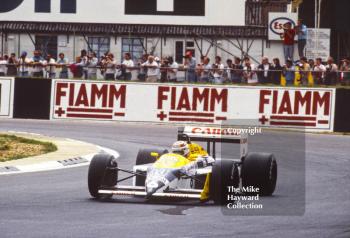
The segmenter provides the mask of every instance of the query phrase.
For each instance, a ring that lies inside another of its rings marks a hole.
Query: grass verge
[[[56,151],[57,147],[53,143],[40,141],[21,137],[18,137],[14,135],[0,134],[0,162],[2,162],[19,159],[29,157],[40,155]]]

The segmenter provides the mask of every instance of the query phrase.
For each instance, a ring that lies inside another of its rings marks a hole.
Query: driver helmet
[[[175,142],[172,146],[172,152],[176,154],[180,154],[181,155],[186,156],[188,155],[190,151],[188,143],[185,141],[179,141]]]

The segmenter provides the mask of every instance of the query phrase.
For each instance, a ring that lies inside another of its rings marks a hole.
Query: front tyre
[[[112,197],[110,196],[100,195],[98,192],[99,188],[103,186],[110,187],[115,186],[117,183],[118,177],[117,164],[113,156],[106,154],[99,154],[94,156],[90,164],[88,174],[88,185],[89,191],[92,197],[97,198],[101,198]]]
[[[252,185],[255,188],[259,188],[259,194],[263,196],[271,196],[275,190],[277,179],[277,163],[274,155],[266,153],[248,153],[243,162],[241,174],[242,178],[242,183],[243,187],[247,188]]]
[[[237,168],[232,160],[216,160],[212,168],[212,172],[210,180],[210,189],[209,187],[210,196],[213,200],[215,204],[220,205],[225,205],[227,202],[229,194],[233,194],[228,189],[237,186]]]

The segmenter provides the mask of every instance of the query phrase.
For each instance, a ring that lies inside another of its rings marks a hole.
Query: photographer
[[[105,70],[105,80],[115,80],[116,68],[116,62],[112,53],[108,53],[103,60],[103,66]]]
[[[243,76],[245,83],[247,83],[253,85],[258,83],[257,75],[256,72],[256,68],[254,64],[252,64],[249,57],[245,57],[244,60],[243,72]]]

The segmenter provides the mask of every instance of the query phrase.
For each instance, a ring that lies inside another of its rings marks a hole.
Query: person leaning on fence
[[[338,72],[338,67],[335,63],[334,65],[334,59],[332,57],[328,57],[326,67],[325,77],[324,84],[327,85],[335,85],[337,84]]]
[[[103,59],[102,61],[102,65],[105,71],[104,70],[105,76],[105,80],[115,80],[116,69],[116,65],[117,63],[115,59],[114,60],[114,55],[112,53],[108,53]]]
[[[149,54],[148,56],[148,54],[144,54],[141,58],[137,64],[139,66],[137,78],[141,81],[145,81],[146,80],[147,72],[147,68],[143,67],[139,67],[144,63],[147,62]]]
[[[187,53],[186,51],[185,60],[186,78],[187,82],[191,83],[195,83],[197,81],[196,78],[196,66],[197,68],[196,60],[193,56],[191,52],[189,50]]]
[[[293,63],[291,60],[287,60],[287,61],[282,70],[281,77],[281,85],[284,86],[293,86],[294,84],[296,75],[295,70],[296,70],[294,66],[293,67]]]
[[[44,76],[43,67],[44,69],[44,63],[45,63],[41,53],[39,50],[35,50],[34,53],[34,55],[30,62],[30,63],[32,66],[32,77],[43,78]]]
[[[82,50],[81,51],[79,66],[83,67],[82,68],[83,75],[84,79],[88,79],[88,68],[87,64],[88,60],[88,55],[86,50],[84,49]]]
[[[167,78],[169,82],[176,82],[177,80],[177,74],[179,66],[177,62],[174,61],[173,56],[172,58],[171,56],[167,58],[169,66],[168,70],[167,71]]]
[[[64,53],[60,53],[59,56],[59,57],[56,63],[57,63],[58,67],[60,68],[59,77],[59,78],[64,79],[68,79],[68,66],[67,68],[69,61],[68,63],[68,59],[66,59]]]
[[[350,85],[350,57],[348,57],[344,58],[341,62],[342,62],[340,70],[342,71],[342,84],[348,86]]]
[[[29,65],[31,61],[28,57],[27,59],[27,52],[25,51],[23,51],[20,57],[16,63],[18,63],[19,67],[18,68],[18,76],[21,77],[28,77],[29,75]]]
[[[280,59],[278,58],[274,58],[273,60],[273,64],[271,68],[273,70],[272,73],[272,83],[275,85],[280,85],[281,83],[281,76],[283,68],[280,63]]]
[[[49,54],[48,53],[46,60],[44,60],[43,64],[45,67],[46,77],[53,79],[56,78],[56,62],[54,58]]]
[[[301,57],[300,60],[299,64],[300,80],[301,85],[306,86],[313,86],[314,82],[313,81],[312,73],[311,72],[311,68],[306,57]]]
[[[238,83],[238,84],[242,82],[243,67],[241,63],[241,59],[237,57],[234,57],[234,63],[233,63],[230,75],[231,75],[231,79],[232,83]]]
[[[207,83],[210,82],[210,75],[212,68],[211,64],[210,63],[210,58],[204,56],[203,63],[200,67],[200,73],[199,82],[203,83]]]
[[[258,83],[257,75],[256,72],[256,68],[254,64],[252,64],[249,57],[245,57],[244,59],[243,72],[243,78],[246,84],[247,83],[253,85]]]
[[[16,57],[16,54],[15,53],[11,53],[11,54],[7,61],[8,65],[7,66],[7,76],[17,76],[17,67],[18,61]]]
[[[158,78],[158,69],[159,67],[157,62],[155,61],[153,56],[149,56],[147,61],[141,65],[142,67],[147,68],[147,75],[146,82],[157,82]]]
[[[97,78],[97,73],[98,59],[95,52],[90,52],[87,57],[87,61],[85,65],[87,68],[88,75],[88,79],[92,80],[96,80]]]
[[[272,66],[269,62],[269,61],[268,57],[263,57],[262,60],[261,64],[258,67],[258,82],[261,84],[266,84],[271,83],[272,73]]]
[[[7,60],[2,56],[0,56],[0,77],[6,76],[6,72],[7,68],[6,65],[7,67]]]
[[[224,83],[224,79],[223,76],[225,67],[224,66],[221,62],[221,58],[220,56],[216,56],[215,58],[215,62],[212,66],[213,77],[213,83],[216,84],[222,84]]]
[[[128,81],[130,81],[132,78],[132,69],[130,69],[134,67],[134,63],[132,59],[131,58],[131,54],[129,53],[125,53],[124,55],[124,59],[121,66],[123,70],[123,75],[122,79]]]
[[[284,33],[282,33],[280,34],[282,39],[283,39],[283,47],[285,62],[289,59],[293,61],[294,57],[294,48],[296,31],[293,28],[292,30],[292,26],[291,22],[288,22],[283,25],[283,27]]]
[[[321,58],[317,58],[315,64],[315,66],[311,69],[313,70],[313,74],[314,82],[319,85],[325,84],[324,83],[324,78],[326,70],[326,67],[322,64],[322,60]]]

